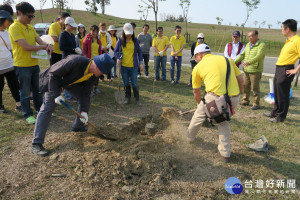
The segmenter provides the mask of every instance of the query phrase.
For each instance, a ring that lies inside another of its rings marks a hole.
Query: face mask
[[[197,39],[198,43],[203,43],[204,42],[204,38],[201,38]]]
[[[101,33],[105,33],[107,31],[104,31],[100,30]]]

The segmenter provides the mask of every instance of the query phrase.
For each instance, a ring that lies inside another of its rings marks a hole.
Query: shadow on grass
[[[277,173],[292,179],[299,179],[300,177],[300,165],[296,163],[282,160],[275,158],[269,154],[263,153],[257,153],[262,156],[264,157],[262,158],[254,157],[243,155],[245,154],[236,153],[232,154],[232,162],[244,166],[253,165],[257,167],[255,168],[259,168],[261,166],[263,166]]]

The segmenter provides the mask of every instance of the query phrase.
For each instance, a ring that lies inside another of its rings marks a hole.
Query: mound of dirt
[[[153,117],[153,123],[157,124],[156,133],[150,135],[145,132],[145,125],[151,121],[151,115],[124,125],[116,127],[109,123],[99,129],[107,135],[115,136],[118,140],[114,142],[101,139],[92,130],[87,133],[78,133],[70,132],[64,133],[48,132],[45,147],[51,150],[50,156],[43,158],[33,156],[29,150],[31,136],[27,136],[21,141],[15,141],[14,147],[1,158],[0,190],[1,198],[6,199],[113,199],[157,199],[161,200],[168,199],[213,199],[215,195],[220,193],[215,186],[225,184],[221,181],[235,172],[218,160],[217,146],[218,136],[211,134],[217,130],[204,128],[203,137],[192,144],[185,141],[184,133],[189,122],[178,118],[178,113],[170,108],[164,108],[162,115]],[[210,185],[207,181],[215,183]]]

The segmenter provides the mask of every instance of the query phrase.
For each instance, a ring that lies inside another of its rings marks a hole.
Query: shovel
[[[124,90],[121,90],[121,78],[120,74],[121,68],[121,64],[118,64],[119,71],[118,75],[119,73],[118,91],[115,91],[114,93],[115,99],[118,104],[123,104],[125,100],[125,94]],[[118,52],[117,55],[118,59],[121,60],[122,58],[122,52]]]
[[[97,129],[97,134],[98,134],[100,138],[107,140],[113,141],[117,141],[115,140],[117,139],[109,137],[104,135],[105,134],[100,133],[100,132],[96,126],[97,125],[95,125],[92,123],[88,121],[88,123],[87,121],[88,125],[92,126],[96,131]],[[60,99],[60,103],[64,106],[70,110],[77,116],[80,118],[85,118],[82,115],[77,112],[68,104],[65,101],[61,100]]]

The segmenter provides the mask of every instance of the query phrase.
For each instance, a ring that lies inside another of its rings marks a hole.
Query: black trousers
[[[271,115],[272,115],[278,119],[276,120],[282,121],[286,119],[286,116],[288,112],[290,100],[289,97],[290,92],[291,84],[295,75],[292,75],[288,77],[286,74],[286,70],[294,69],[294,65],[286,65],[284,66],[276,66],[276,68],[274,80],[274,97],[275,101],[273,111],[272,109]]]
[[[62,54],[52,53],[51,56],[50,62],[50,66],[51,66],[62,59]]]
[[[18,79],[15,73],[15,70],[13,70],[8,72],[4,74],[1,74],[0,77],[0,105],[4,104],[3,103],[2,94],[4,86],[4,77],[6,78],[8,86],[10,89],[12,95],[16,102],[20,102],[19,85]]]

